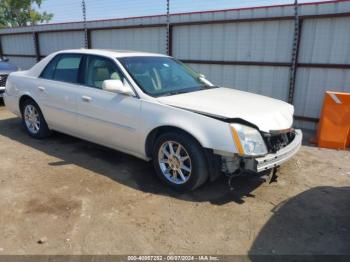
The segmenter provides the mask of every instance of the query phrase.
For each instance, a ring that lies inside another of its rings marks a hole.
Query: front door
[[[138,98],[131,96],[119,94],[102,90],[102,84],[104,80],[113,79],[119,79],[125,83],[127,81],[117,66],[115,62],[108,58],[97,56],[87,55],[82,67],[84,78],[82,81],[84,84],[81,88],[80,96],[77,101],[79,114],[78,121],[79,132],[87,139],[110,147],[131,152],[138,152],[139,142],[138,130],[141,123],[140,115],[141,103]]]

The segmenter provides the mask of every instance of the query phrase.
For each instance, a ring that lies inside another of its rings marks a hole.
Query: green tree
[[[54,15],[46,12],[41,13],[34,9],[33,10],[33,5],[41,6],[43,0],[0,0],[0,27],[10,27],[23,26],[34,25],[38,23],[49,22]]]

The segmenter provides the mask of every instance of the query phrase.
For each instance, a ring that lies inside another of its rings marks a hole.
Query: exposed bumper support
[[[221,155],[222,161],[222,172],[230,174],[236,172],[239,170],[243,171],[246,170],[256,173],[271,169],[280,165],[288,160],[297,153],[301,146],[302,142],[302,134],[301,130],[295,130],[295,136],[292,142],[285,147],[281,149],[275,153],[271,153],[266,155],[262,157],[252,158],[242,158],[236,155],[236,156],[225,155],[221,152],[214,152]]]
[[[255,158],[254,167],[253,166],[253,171],[257,172],[261,172],[272,168],[278,166],[289,159],[294,155],[297,153],[301,146],[302,142],[302,134],[301,130],[295,130],[295,137],[291,143],[287,146],[281,149],[275,153],[273,154],[269,154],[263,157],[257,158]]]

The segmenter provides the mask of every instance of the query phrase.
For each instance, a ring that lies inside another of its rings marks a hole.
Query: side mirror
[[[201,74],[199,74],[198,77],[199,80],[203,83],[209,86],[213,86],[213,85],[210,81],[206,79],[205,75]]]
[[[126,85],[120,80],[115,79],[112,79],[108,80],[104,80],[102,84],[102,89],[106,91],[123,94],[126,95],[133,96],[135,95],[133,91],[130,86]]]

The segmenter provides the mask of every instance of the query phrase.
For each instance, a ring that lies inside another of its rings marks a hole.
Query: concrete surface
[[[304,146],[293,159],[281,167],[276,183],[269,184],[259,177],[242,177],[234,180],[235,192],[229,192],[225,177],[190,194],[178,194],[162,186],[155,177],[151,165],[136,158],[65,135],[56,133],[49,139],[40,141],[29,138],[20,124],[20,120],[0,106],[0,254],[204,254],[350,254],[350,153],[346,151],[327,150]]]

